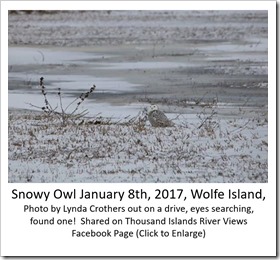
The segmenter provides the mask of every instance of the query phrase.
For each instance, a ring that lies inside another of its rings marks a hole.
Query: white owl
[[[169,127],[174,126],[174,123],[166,117],[166,116],[163,112],[159,110],[157,105],[152,105],[147,109],[148,119],[149,121],[153,127]]]

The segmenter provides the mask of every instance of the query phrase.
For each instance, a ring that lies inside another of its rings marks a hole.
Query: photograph
[[[268,10],[8,10],[8,183],[268,183]]]

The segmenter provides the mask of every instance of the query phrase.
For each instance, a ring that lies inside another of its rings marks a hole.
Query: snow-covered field
[[[267,11],[150,11],[22,12],[9,12],[9,182],[268,182],[268,142],[267,95],[268,91],[267,42]],[[50,103],[61,108],[56,89],[60,88],[64,107],[95,83],[96,89],[81,106],[79,110],[88,109],[89,115],[65,126],[55,117],[46,116],[38,107],[44,106],[44,98],[38,85],[40,76],[44,77]],[[151,104],[156,104],[175,122],[175,127],[154,128],[140,117],[132,123],[129,119],[135,117]]]
[[[16,182],[267,182],[267,152],[268,148],[267,135],[267,120],[265,115],[260,114],[248,120],[232,119],[213,119],[199,127],[202,123],[195,119],[191,125],[186,119],[181,118],[175,127],[159,128],[152,127],[148,124],[136,122],[132,124],[107,122],[99,124],[94,124],[89,120],[85,120],[82,124],[62,126],[55,118],[40,114],[28,112],[23,113],[15,112],[9,112],[9,182]]]

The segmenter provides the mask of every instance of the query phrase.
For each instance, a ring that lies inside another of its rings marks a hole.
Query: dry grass
[[[141,118],[116,123],[104,120],[97,124],[93,121],[85,119],[79,124],[63,125],[57,122],[56,118],[41,113],[9,111],[9,182],[16,182],[267,182],[268,175],[267,158],[267,119],[261,116],[246,120],[237,119],[227,120],[206,121],[202,125],[200,120],[187,127],[182,124],[167,128],[153,128]]]

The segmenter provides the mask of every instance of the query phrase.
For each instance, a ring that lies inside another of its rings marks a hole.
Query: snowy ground
[[[147,124],[106,123],[95,125],[86,120],[80,125],[72,125],[62,126],[58,121],[42,114],[9,112],[9,182],[18,182],[267,182],[267,120],[265,115],[260,114],[253,118],[245,121],[237,119],[227,120],[223,119],[219,120],[214,119],[199,127],[202,123],[197,119],[191,124],[182,117],[175,127],[163,128],[154,128]]]
[[[267,182],[268,175],[267,162],[267,94],[268,90],[267,45],[267,11],[164,11],[25,12],[9,12],[9,182]],[[48,117],[30,104],[40,107],[44,105],[44,98],[38,85],[40,76],[44,76],[49,101],[55,106],[61,107],[56,89],[60,88],[64,107],[95,83],[96,89],[79,109],[87,109],[89,113],[83,123],[62,125],[57,119]],[[144,108],[153,103],[157,104],[177,126],[170,128],[152,128],[148,122],[129,123],[129,119],[139,114]],[[98,117],[101,124],[93,124]]]

